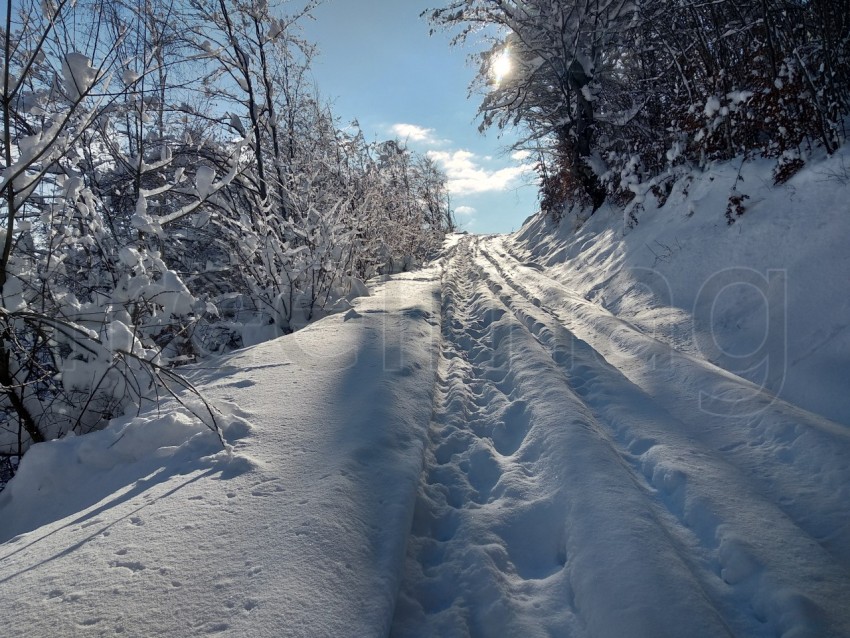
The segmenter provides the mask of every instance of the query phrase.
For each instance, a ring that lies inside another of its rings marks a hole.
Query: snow
[[[213,191],[212,186],[215,176],[215,171],[211,166],[201,165],[196,169],[196,188],[199,198],[204,199]]]
[[[141,265],[143,261],[143,259],[140,253],[137,249],[130,247],[122,247],[119,251],[119,258],[122,264],[130,268],[135,268]]]
[[[141,75],[133,69],[128,68],[123,71],[121,76],[124,83],[128,85],[132,84],[136,82],[140,79]]]
[[[330,317],[293,335],[246,350],[194,370],[192,378],[220,408],[230,451],[223,451],[213,432],[171,408],[90,435],[36,445],[24,458],[20,472],[0,495],[0,602],[7,613],[3,636],[70,635],[207,635],[299,636],[378,635],[391,618],[423,455],[425,432],[431,411],[439,313],[436,303],[439,269],[389,280],[372,288],[373,296],[356,300],[357,318]]]
[[[176,403],[114,422],[102,432],[34,445],[0,498],[0,605],[7,609],[5,635],[358,636],[668,636],[837,637],[850,635],[850,403],[842,386],[850,376],[847,194],[846,152],[812,164],[782,186],[772,187],[769,163],[720,166],[681,176],[662,208],[646,184],[631,184],[644,198],[635,229],[620,225],[621,211],[604,207],[577,228],[532,217],[514,237],[450,235],[440,256],[423,270],[350,284],[353,297],[345,310],[290,335],[190,367],[189,378],[215,406],[221,437]],[[725,203],[732,189],[749,195],[746,213],[728,226]],[[106,331],[113,346],[130,333],[117,317]],[[187,304],[165,275],[158,285]],[[144,267],[141,257],[127,251],[121,261]],[[196,415],[205,407],[184,397]]]
[[[91,59],[83,54],[76,52],[72,52],[65,55],[62,66],[63,82],[63,86],[67,95],[72,102],[78,101],[81,97],[89,92],[98,78],[98,71],[92,67]]]
[[[285,25],[283,21],[272,17],[270,20],[270,26],[266,37],[269,41],[273,41],[281,34],[285,32]]]
[[[104,343],[105,347],[115,351],[132,352],[143,349],[135,337],[134,332],[124,322],[117,320],[113,320],[107,325],[106,336]],[[135,348],[136,344],[139,348]]]
[[[689,354],[706,359],[765,388],[796,405],[850,426],[850,395],[844,390],[850,374],[850,296],[848,292],[850,220],[846,213],[850,179],[846,170],[850,157],[846,147],[833,156],[812,164],[785,184],[772,188],[774,162],[768,160],[746,163],[738,179],[739,162],[709,167],[706,171],[687,174],[675,184],[666,206],[660,208],[648,194],[638,227],[629,230],[618,222],[619,211],[604,207],[576,232],[568,220],[555,230],[536,217],[517,234],[519,250],[526,249],[522,258],[539,264],[574,295],[599,305],[651,336]],[[750,196],[745,214],[730,228],[723,217],[732,188]]]
[[[850,434],[846,429],[780,401],[704,361],[674,351],[561,286],[540,264],[515,258],[511,241],[494,237],[462,246],[457,273],[447,290],[443,316],[452,318],[441,360],[438,406],[430,431],[431,442],[411,536],[406,574],[394,623],[394,636],[486,635],[691,636],[844,635],[850,628],[850,616],[841,602],[850,593],[848,507]],[[700,393],[732,399],[742,416],[700,410]]]
[[[727,94],[727,98],[731,101],[732,104],[737,105],[743,104],[752,98],[754,94],[752,91],[732,91]]]
[[[80,437],[72,436],[43,445],[35,446],[22,464],[16,478],[1,495],[4,517],[0,530],[0,538],[4,541],[72,514],[77,514],[103,498],[145,476],[180,468],[225,467],[234,462],[222,449],[220,442],[213,432],[184,410],[175,410],[168,414],[116,420],[105,430]],[[227,427],[228,433],[241,433],[248,425],[236,417]]]
[[[721,110],[721,105],[720,101],[718,97],[712,95],[707,98],[704,110],[706,117],[710,118],[714,116],[715,114]]]

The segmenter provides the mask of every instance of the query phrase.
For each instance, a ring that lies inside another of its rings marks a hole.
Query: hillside
[[[574,215],[556,226],[543,216],[532,217],[515,236],[515,250],[526,260],[531,260],[576,294],[603,307],[656,338],[684,352],[703,357],[804,408],[850,426],[850,395],[845,391],[850,374],[850,240],[850,152],[846,146],[841,151],[813,163],[784,184],[773,185],[772,161],[720,163],[704,171],[695,171],[677,181],[663,207],[644,185],[638,226],[630,229],[621,209],[605,206],[579,227]],[[732,193],[745,194],[745,212],[729,226],[725,213]]]

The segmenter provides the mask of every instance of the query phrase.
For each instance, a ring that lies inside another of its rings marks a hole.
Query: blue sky
[[[449,46],[449,36],[441,32],[429,37],[429,24],[418,16],[423,10],[440,6],[440,0],[327,0],[314,11],[315,21],[304,23],[305,35],[319,46],[320,53],[314,64],[314,74],[322,94],[334,104],[334,111],[345,122],[356,118],[368,136],[374,139],[400,138],[415,150],[430,154],[448,175],[452,199],[459,223],[474,233],[508,232],[519,228],[525,218],[536,210],[536,189],[532,183],[533,175],[529,169],[530,159],[512,156],[503,149],[514,139],[508,134],[499,139],[495,130],[480,135],[475,116],[480,96],[467,97],[469,84],[476,72],[466,59],[466,51]]]

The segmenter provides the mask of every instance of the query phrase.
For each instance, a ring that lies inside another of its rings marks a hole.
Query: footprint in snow
[[[501,422],[494,427],[492,434],[492,438],[495,449],[501,456],[510,456],[517,452],[524,442],[531,428],[531,416],[526,402],[521,400],[513,403],[503,413]]]
[[[265,481],[257,485],[251,490],[250,494],[255,497],[269,497],[285,492],[286,488],[282,485],[273,484],[279,479],[271,479],[273,480]]]
[[[82,627],[91,627],[100,623],[103,619],[99,617],[94,617],[96,618],[92,618],[80,621],[79,620],[77,624]]]
[[[122,568],[130,570],[132,573],[136,573],[142,571],[146,569],[145,565],[139,562],[135,561],[112,561],[108,564],[113,568]]]
[[[471,486],[475,489],[478,494],[475,501],[480,504],[488,502],[490,493],[500,479],[502,474],[502,470],[498,462],[486,448],[482,447],[476,447],[471,453],[469,458],[468,477]]]

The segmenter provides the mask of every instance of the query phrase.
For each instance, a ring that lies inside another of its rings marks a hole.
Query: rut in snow
[[[560,316],[514,277],[543,277],[538,269],[518,263],[494,241],[465,238],[446,267],[443,291],[443,344],[430,442],[409,539],[405,573],[393,624],[394,636],[485,636],[510,635],[607,636],[842,635],[850,623],[838,602],[850,593],[847,574],[833,563],[842,553],[814,537],[835,522],[790,514],[774,496],[794,474],[769,465],[770,476],[753,479],[739,454],[734,465],[716,451],[718,432],[696,437],[678,414],[607,360],[603,353],[566,328]],[[685,404],[681,393],[669,400]]]

